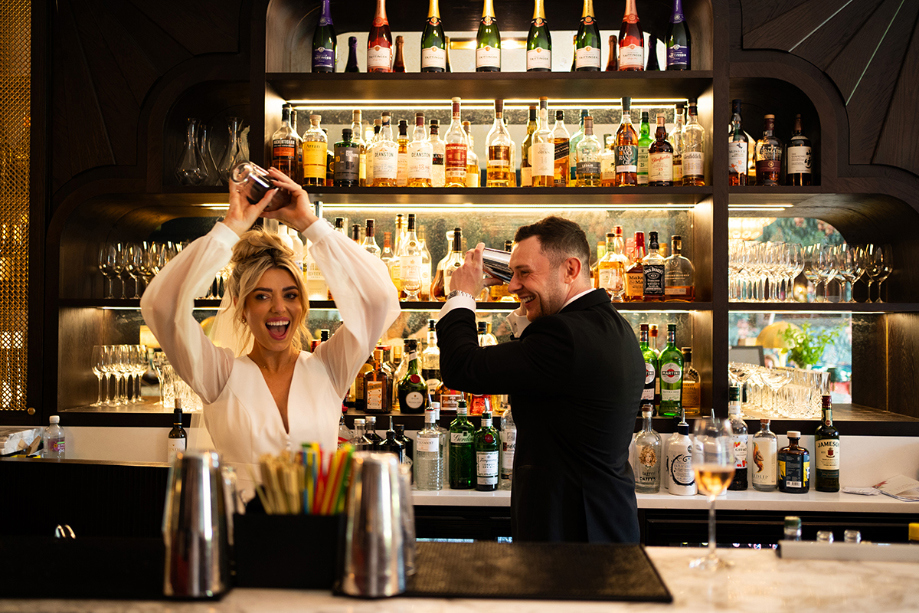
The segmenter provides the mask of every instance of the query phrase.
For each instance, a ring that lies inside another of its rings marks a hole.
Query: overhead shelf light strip
[[[344,99],[312,100],[296,99],[287,101],[297,110],[316,109],[338,110],[367,109],[388,109],[401,107],[422,110],[434,110],[449,109],[450,101],[446,97],[443,101],[398,99],[390,100],[366,100]],[[550,104],[553,108],[602,109],[621,109],[620,101],[610,102],[606,99],[550,99]],[[632,98],[632,107],[665,107],[687,102],[686,98],[641,99]],[[463,99],[462,106],[464,110],[489,110],[493,108],[494,99]],[[526,109],[538,99],[535,98],[519,98],[515,99],[504,99],[504,109],[514,108]]]

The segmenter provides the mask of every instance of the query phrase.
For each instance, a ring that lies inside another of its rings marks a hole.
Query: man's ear
[[[566,259],[564,267],[565,277],[566,282],[570,283],[576,280],[582,274],[582,264],[579,258],[574,257],[570,257]]]

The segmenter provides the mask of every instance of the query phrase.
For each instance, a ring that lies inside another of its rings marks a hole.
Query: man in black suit
[[[644,361],[632,328],[613,307],[605,291],[592,289],[589,271],[589,247],[585,234],[575,222],[552,216],[518,230],[510,262],[513,276],[508,288],[521,301],[521,308],[507,318],[518,341],[480,348],[477,343],[474,298],[483,287],[482,243],[466,254],[464,264],[454,272],[450,284],[451,291],[437,326],[443,382],[450,388],[481,394],[509,394],[518,433],[513,475],[511,513],[515,541],[639,542],[639,531],[633,473],[627,457],[645,377]]]

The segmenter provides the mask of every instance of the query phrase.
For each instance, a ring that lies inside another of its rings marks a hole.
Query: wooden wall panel
[[[914,34],[900,70],[895,89],[872,163],[900,166],[919,176],[919,124],[916,120],[916,105],[919,100],[919,35]]]
[[[791,51],[822,25],[828,15],[832,15],[844,7],[851,0],[810,0],[787,10],[765,14],[759,17],[764,20],[757,25],[745,15],[748,2],[744,2],[744,48],[773,48]],[[774,4],[772,3],[756,2],[760,4]]]
[[[826,70],[827,67],[845,47],[855,39],[862,41],[861,32],[866,20],[884,0],[861,0],[846,5],[829,20],[824,26],[819,28],[799,44],[794,50],[795,54],[809,61],[822,70]]]

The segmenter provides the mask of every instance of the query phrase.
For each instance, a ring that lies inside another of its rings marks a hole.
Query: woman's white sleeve
[[[204,294],[217,273],[229,262],[233,247],[238,240],[237,234],[220,222],[209,233],[193,242],[172,259],[154,278],[140,300],[143,317],[179,376],[208,404],[217,399],[229,378],[234,357],[229,349],[216,347],[206,336],[201,326],[193,317],[194,299]]]
[[[311,225],[303,234],[311,241],[311,252],[326,280],[343,323],[327,341],[319,346],[315,355],[325,366],[336,393],[343,397],[360,369],[372,352],[378,340],[400,313],[397,291],[391,280],[385,264],[342,234],[333,230],[327,223],[320,221]]]

